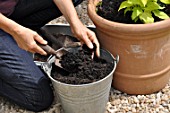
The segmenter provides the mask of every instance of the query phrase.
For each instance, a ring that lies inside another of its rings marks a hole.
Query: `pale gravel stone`
[[[139,103],[139,99],[138,98],[134,96],[134,101],[135,103]]]

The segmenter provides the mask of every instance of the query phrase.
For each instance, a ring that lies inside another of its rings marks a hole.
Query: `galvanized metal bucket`
[[[111,62],[114,62],[113,70],[111,71],[109,75],[102,79],[98,81],[92,83],[79,85],[74,85],[63,83],[54,79],[55,78],[51,77],[51,73],[52,67],[51,67],[45,63],[42,63],[42,67],[43,69],[47,74],[51,80],[57,97],[59,97],[64,113],[103,113],[107,110],[105,109],[109,98],[109,93],[110,91],[113,74],[116,68],[119,58],[120,57],[114,58],[108,51],[101,49],[101,57],[106,59]],[[50,60],[51,63],[55,61],[55,58],[51,57]]]

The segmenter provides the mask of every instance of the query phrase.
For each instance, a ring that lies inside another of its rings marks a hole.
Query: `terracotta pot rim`
[[[88,14],[92,21],[94,22],[95,26],[100,26],[102,25],[104,27],[113,26],[113,29],[121,29],[121,31],[131,31],[135,29],[136,32],[143,30],[141,31],[154,31],[161,30],[163,28],[167,28],[167,30],[170,26],[170,19],[164,20],[157,22],[149,24],[129,24],[116,22],[110,21],[102,17],[97,14],[95,8],[96,10],[96,6],[99,1],[100,0],[89,0],[88,7]]]

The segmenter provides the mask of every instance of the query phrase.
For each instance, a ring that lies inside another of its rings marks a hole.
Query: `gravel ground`
[[[158,92],[153,94],[147,95],[130,95],[121,92],[112,88],[110,92],[110,100],[107,105],[107,109],[106,113],[170,113],[170,80],[169,82],[165,88]],[[0,98],[0,113],[35,113],[19,107],[16,105],[12,104],[5,99],[1,97]],[[88,17],[86,9],[87,9],[87,1],[84,1],[82,4],[76,7],[78,14],[82,22],[86,25],[94,25]],[[62,113],[61,106],[57,101],[54,101],[50,108],[40,113]],[[49,24],[63,23],[68,24],[64,17],[60,17],[60,18],[54,20],[48,23]]]

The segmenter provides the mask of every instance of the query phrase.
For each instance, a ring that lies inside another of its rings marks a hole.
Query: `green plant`
[[[123,1],[120,6],[118,10],[119,12],[121,9],[125,9],[124,12],[125,15],[127,11],[131,11],[132,12],[131,19],[136,22],[137,21],[140,19],[143,23],[153,23],[154,21],[153,13],[156,17],[157,17],[161,19],[168,19],[169,17],[166,13],[162,11],[165,7],[162,7],[158,2],[158,0],[125,0],[127,1]],[[160,0],[161,3],[165,5],[168,4],[170,4],[170,0]]]

